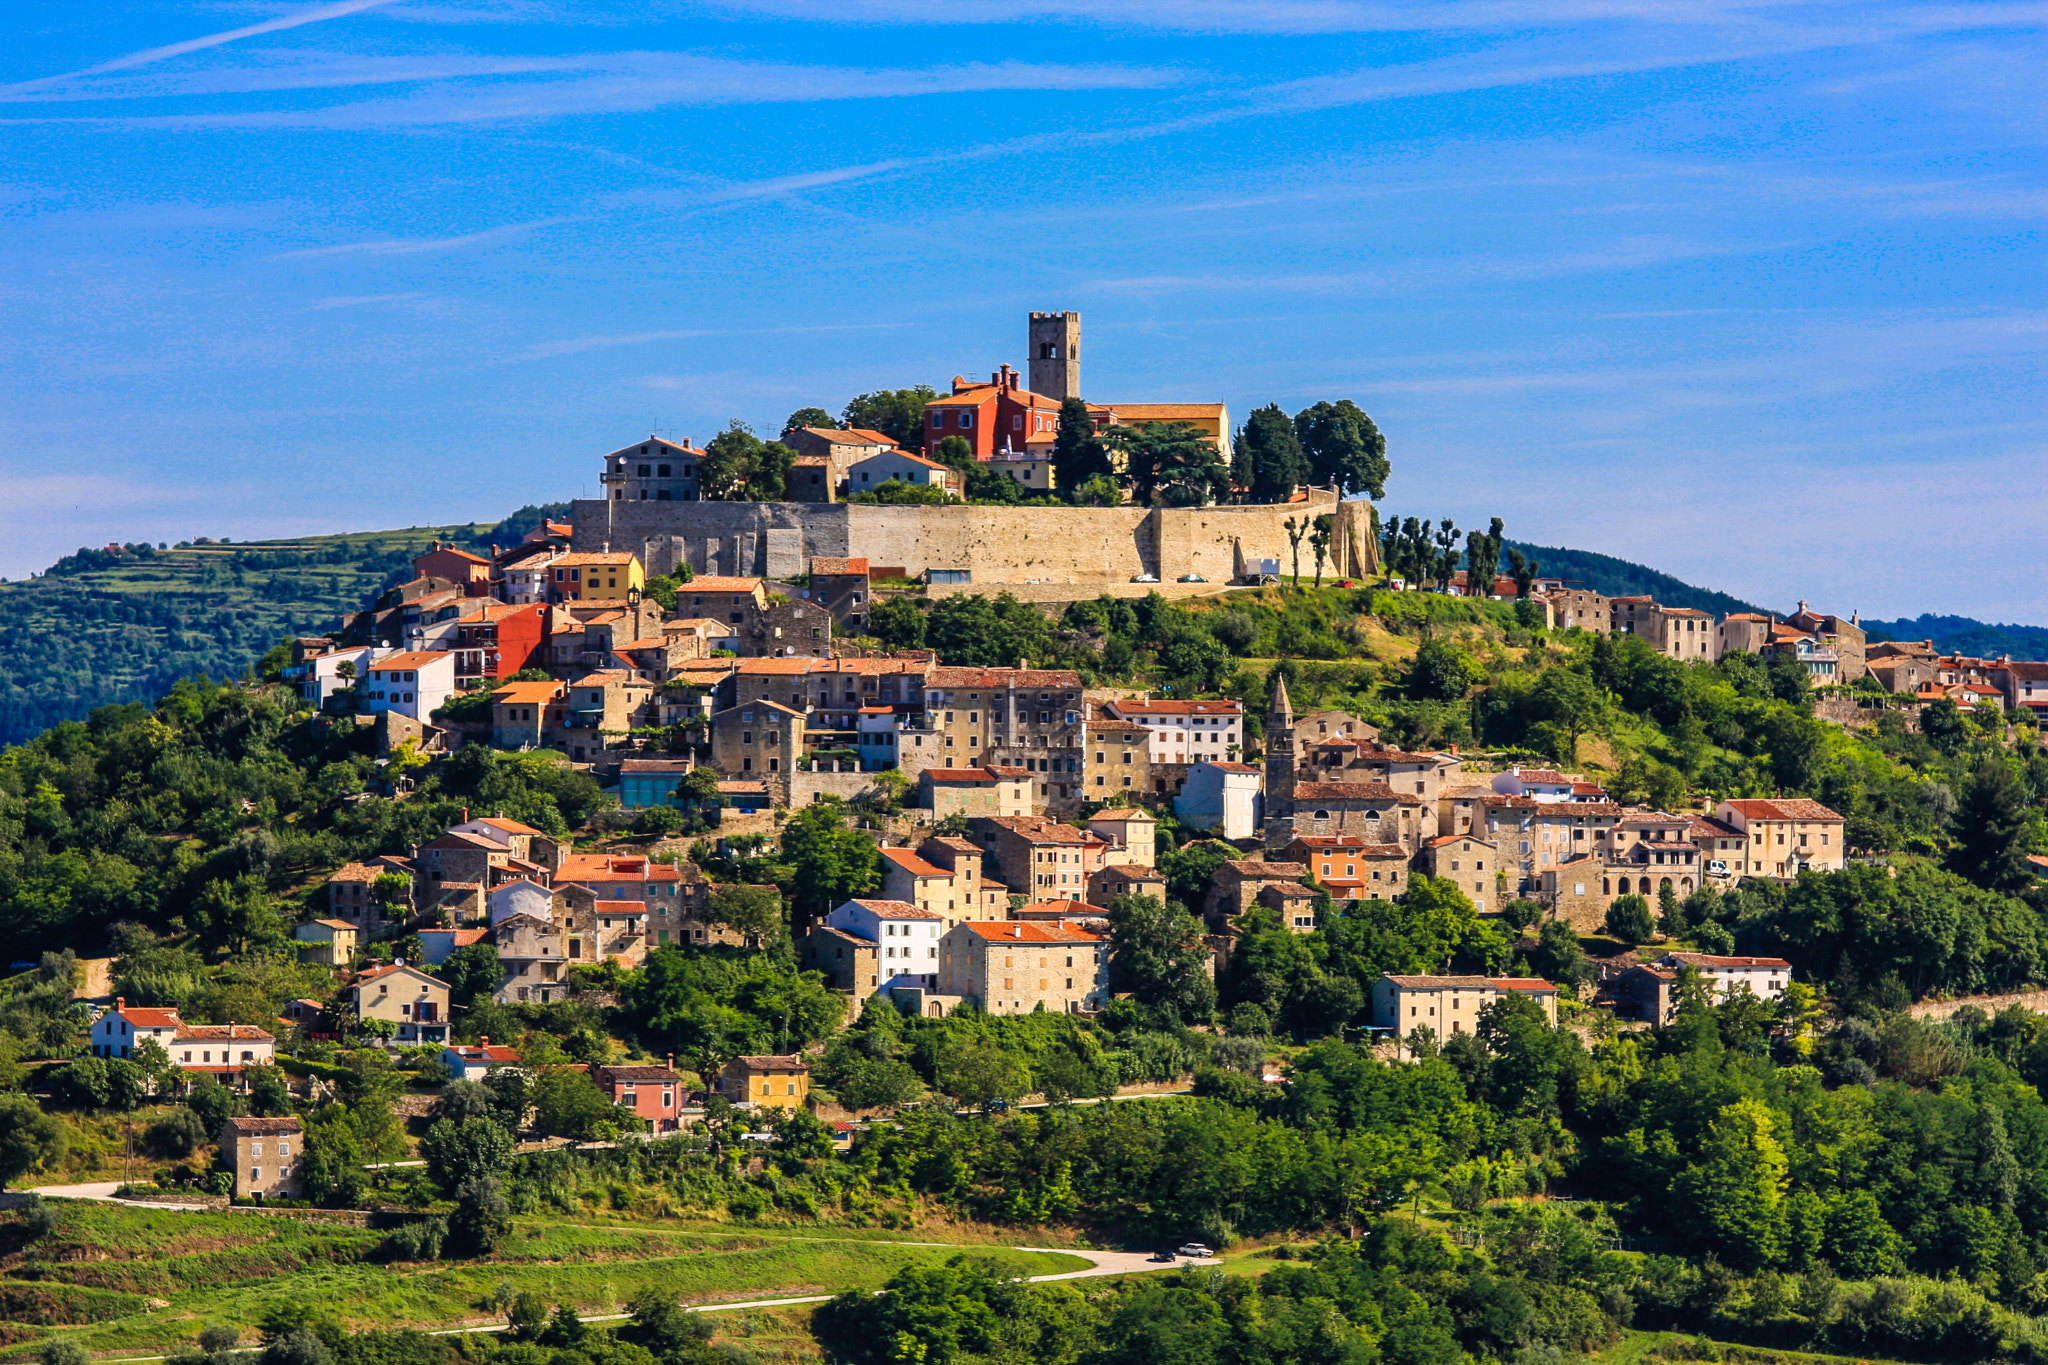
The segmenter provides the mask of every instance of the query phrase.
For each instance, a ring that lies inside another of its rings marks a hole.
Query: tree
[[[806,807],[785,824],[782,839],[782,856],[792,871],[789,886],[791,899],[801,911],[818,920],[847,900],[876,890],[881,882],[879,849],[872,835],[848,827],[842,802],[826,799]]]
[[[1291,545],[1294,586],[1298,588],[1300,573],[1300,548],[1302,540],[1309,530],[1309,524],[1305,519],[1299,522],[1291,517],[1285,520],[1283,525]]]
[[[1054,449],[1053,466],[1055,484],[1061,493],[1070,497],[1091,479],[1104,476],[1114,477],[1114,468],[1103,445],[1097,440],[1092,417],[1085,401],[1074,396],[1062,401]]]
[[[1312,482],[1337,488],[1346,494],[1363,491],[1375,500],[1383,499],[1390,469],[1385,438],[1370,417],[1350,399],[1318,403],[1296,414],[1293,420],[1298,442],[1308,464]]]
[[[1504,524],[1501,518],[1493,517],[1488,532],[1470,531],[1467,536],[1467,596],[1484,598],[1491,595],[1497,578],[1500,558],[1504,544],[1503,536]]]
[[[545,1300],[538,1294],[530,1290],[522,1290],[514,1299],[508,1311],[508,1328],[517,1341],[532,1341],[538,1337],[546,1325],[547,1313]]]
[[[991,1038],[978,1034],[957,1034],[948,1038],[937,1063],[936,1076],[938,1088],[964,1107],[987,1109],[1000,1101],[1013,1100],[1027,1092],[1029,1076],[1019,1059]]]
[[[1410,664],[1407,675],[1407,688],[1411,696],[1425,700],[1454,701],[1462,699],[1476,682],[1483,680],[1484,672],[1457,647],[1443,640],[1429,639],[1421,645]]]
[[[859,395],[848,403],[842,414],[844,428],[878,431],[892,439],[901,449],[916,450],[922,448],[925,425],[925,405],[940,395],[930,386],[920,385],[911,388],[879,391]]]
[[[1154,896],[1121,896],[1108,906],[1110,966],[1114,988],[1128,990],[1139,1003],[1169,1008],[1184,1024],[1207,1023],[1217,1004],[1215,985],[1208,969],[1213,954],[1203,940],[1201,923],[1178,902],[1167,903]]]
[[[479,1175],[465,1181],[455,1189],[455,1208],[448,1216],[449,1239],[456,1248],[472,1256],[489,1255],[510,1235],[513,1225],[509,1204],[503,1193],[500,1179],[495,1175]],[[471,1120],[503,1133],[501,1129],[482,1120]]]
[[[536,1128],[545,1136],[562,1136],[580,1142],[615,1136],[621,1112],[602,1092],[586,1072],[562,1067],[546,1067],[533,1081],[532,1094]]]
[[[1252,502],[1271,504],[1287,502],[1297,488],[1310,480],[1310,465],[1292,421],[1276,403],[1254,410],[1238,434],[1237,441],[1245,450],[1252,478],[1247,493]]]
[[[1536,708],[1546,722],[1557,727],[1565,740],[1560,758],[1566,762],[1574,762],[1579,737],[1597,723],[1605,708],[1604,697],[1587,675],[1573,668],[1555,667],[1544,672],[1535,692]]]
[[[51,1169],[66,1153],[68,1146],[63,1127],[54,1117],[44,1113],[36,1101],[25,1094],[0,1095],[0,1188],[4,1188],[28,1174]]]
[[[1641,895],[1631,894],[1618,897],[1610,904],[1605,917],[1605,928],[1608,934],[1631,946],[1647,942],[1654,936],[1655,928],[1648,901]]]
[[[802,407],[791,413],[784,423],[779,439],[785,442],[797,432],[808,428],[827,429],[836,429],[838,424],[829,412],[817,407]]]
[[[490,1093],[480,1081],[468,1077],[451,1081],[441,1088],[438,1103],[438,1113],[441,1118],[459,1124],[471,1118],[491,1118],[493,1113]]]
[[[1141,505],[1197,506],[1229,496],[1230,470],[1222,461],[1214,439],[1188,422],[1154,422],[1139,428],[1109,428],[1100,439],[1125,451],[1124,479],[1132,492],[1132,500]]]
[[[644,1287],[628,1303],[634,1339],[663,1362],[675,1362],[686,1358],[711,1340],[713,1330],[705,1315],[685,1312],[672,1292]]]
[[[503,970],[495,946],[484,943],[474,943],[455,950],[441,964],[439,974],[449,989],[452,1010],[467,1010],[480,998],[490,998],[503,979]]]
[[[156,1154],[179,1160],[187,1158],[212,1138],[203,1123],[191,1109],[177,1108],[155,1121],[145,1130],[143,1140],[146,1149]]]
[[[222,1085],[211,1075],[201,1075],[192,1085],[186,1097],[186,1103],[201,1119],[210,1134],[217,1134],[227,1119],[236,1115],[237,1101],[234,1092]]]
[[[1333,518],[1326,514],[1313,518],[1313,528],[1308,536],[1313,554],[1315,566],[1315,586],[1319,589],[1324,565],[1327,559],[1331,543]]]
[[[258,1117],[283,1117],[292,1114],[292,1101],[289,1086],[282,1071],[274,1065],[255,1067],[247,1073],[250,1113]]]
[[[783,897],[773,886],[730,885],[718,888],[709,898],[705,918],[707,923],[724,926],[763,946],[773,946],[785,937],[787,925]]]
[[[1509,571],[1516,584],[1518,599],[1526,601],[1530,599],[1535,579],[1540,571],[1537,561],[1527,557],[1518,549],[1507,550]]]
[[[1158,870],[1167,880],[1168,897],[1185,905],[1200,905],[1206,901],[1217,869],[1222,863],[1238,859],[1241,855],[1237,849],[1226,843],[1205,840],[1192,842],[1158,856]]]
[[[1672,1182],[1673,1207],[1690,1219],[1702,1243],[1734,1267],[1751,1272],[1762,1269],[1778,1257],[1783,1235],[1782,1203],[1788,1168],[1786,1153],[1777,1136],[1777,1120],[1767,1107],[1753,1099],[1741,1099],[1723,1107],[1709,1128],[1697,1159],[1682,1169]]]
[[[511,1164],[514,1144],[508,1130],[486,1117],[470,1117],[460,1121],[444,1118],[432,1124],[420,1148],[430,1179],[444,1191],[452,1191],[472,1181],[500,1176]]]
[[[913,598],[897,595],[882,598],[875,602],[869,616],[867,632],[887,646],[898,650],[923,647],[926,634],[926,619]]]
[[[36,1353],[37,1365],[91,1365],[92,1356],[80,1342],[69,1338],[59,1337],[46,1342]]]
[[[2034,878],[2027,858],[2031,850],[2032,822],[2028,801],[2005,758],[1996,755],[1985,757],[1965,782],[1954,822],[1958,842],[1950,858],[1954,870],[1987,889],[2012,896],[2032,886]]]

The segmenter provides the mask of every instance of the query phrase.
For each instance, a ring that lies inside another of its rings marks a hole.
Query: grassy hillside
[[[41,577],[0,585],[0,744],[21,742],[64,720],[81,720],[97,706],[161,697],[178,678],[202,674],[237,678],[283,636],[327,630],[388,585],[410,574],[410,560],[436,539],[476,547],[513,540],[559,508],[526,508],[496,525],[435,526],[234,544],[197,541],[166,549],[83,550],[60,561]]]

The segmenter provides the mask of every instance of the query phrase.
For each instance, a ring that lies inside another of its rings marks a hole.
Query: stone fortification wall
[[[804,572],[811,556],[865,557],[872,563],[904,566],[913,577],[929,570],[967,570],[975,583],[1080,582],[1117,583],[1148,572],[1167,582],[1189,572],[1226,584],[1259,558],[1286,558],[1285,520],[1335,510],[1335,495],[1312,489],[1308,503],[1176,509],[1112,508],[896,507],[850,504],[576,501],[572,513],[576,549],[638,552],[651,574],[671,572],[684,561],[699,573],[794,577]]]

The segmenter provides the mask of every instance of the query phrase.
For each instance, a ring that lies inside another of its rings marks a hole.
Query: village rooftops
[[[1253,880],[1298,881],[1307,875],[1310,869],[1307,864],[1253,860],[1230,860],[1219,865],[1219,869],[1227,867],[1244,879]]]
[[[302,1131],[301,1121],[295,1117],[238,1117],[229,1118],[223,1122],[223,1129],[232,1134],[251,1137],[298,1133]]]
[[[932,689],[961,689],[966,688],[1036,690],[1079,690],[1081,683],[1078,673],[1066,670],[961,667],[940,666],[929,669],[926,686]]]
[[[762,580],[752,577],[701,575],[677,586],[679,596],[714,592],[719,593],[752,593],[760,587]]]
[[[1219,771],[1242,774],[1258,774],[1263,771],[1259,766],[1232,761],[1207,760],[1206,766]]]
[[[850,429],[809,427],[802,429],[808,434],[830,444],[863,445],[880,445],[896,448],[895,440],[884,433],[868,429]]]
[[[1054,920],[1080,918],[1101,919],[1106,916],[1105,908],[1081,901],[1070,899],[1058,899],[1030,903],[1012,912],[1017,920]]]
[[[994,825],[1035,843],[1050,843],[1084,845],[1101,842],[1085,832],[1042,816],[991,816],[981,818]],[[928,774],[946,771],[927,769]]]
[[[1235,700],[1149,700],[1126,699],[1109,703],[1119,715],[1129,716],[1152,715],[1174,716],[1179,715],[1241,715],[1243,711],[1242,703]]]
[[[1431,990],[1514,990],[1535,993],[1555,993],[1558,988],[1547,980],[1539,978],[1490,978],[1482,976],[1387,975],[1387,979],[1405,988]]]

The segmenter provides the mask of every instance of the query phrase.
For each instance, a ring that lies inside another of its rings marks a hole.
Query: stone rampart
[[[685,561],[697,572],[792,578],[803,573],[811,556],[864,557],[872,563],[904,566],[913,577],[931,570],[966,571],[974,583],[1120,583],[1147,572],[1166,582],[1192,572],[1220,585],[1240,576],[1258,559],[1287,557],[1285,521],[1334,511],[1338,504],[1330,490],[1311,490],[1307,503],[1196,508],[1018,508],[973,506],[911,507],[846,504],[576,501],[572,513],[576,549],[638,552],[650,573],[668,573]]]

